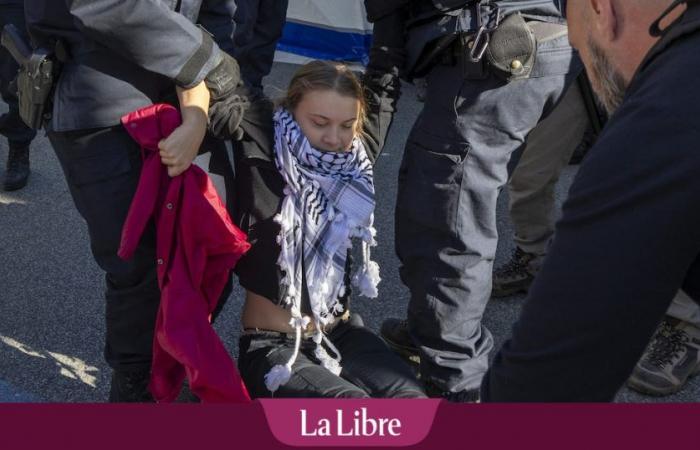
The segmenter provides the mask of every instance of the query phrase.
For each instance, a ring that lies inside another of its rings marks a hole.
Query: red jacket
[[[181,122],[179,112],[170,105],[160,104],[150,106],[128,114],[120,119],[128,132],[142,148],[144,162],[138,186],[122,231],[121,245],[118,253],[121,258],[128,259],[133,255],[143,232],[152,219],[156,227],[157,272],[161,296],[155,331],[151,380],[149,387],[156,401],[173,401],[179,394],[185,374],[189,380],[191,391],[203,401],[220,402],[244,402],[250,399],[235,364],[210,324],[210,317],[237,261],[250,247],[246,235],[232,223],[209,178],[199,167],[193,165],[178,177],[168,177],[166,167],[161,163],[158,151],[158,142],[169,135]]]

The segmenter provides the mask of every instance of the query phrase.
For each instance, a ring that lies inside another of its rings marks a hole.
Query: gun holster
[[[52,53],[40,48],[34,50],[26,64],[22,65],[17,76],[17,81],[20,116],[27,125],[34,129],[39,129],[51,118],[52,106],[52,97],[54,82],[58,72],[57,62]]]

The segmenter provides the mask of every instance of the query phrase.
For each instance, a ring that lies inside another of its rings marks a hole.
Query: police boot
[[[25,186],[30,172],[29,151],[29,146],[16,148],[10,147],[8,154],[8,158],[7,162],[6,171],[3,187],[5,191],[12,191],[20,189]]]
[[[150,371],[146,370],[141,371],[113,371],[112,374],[109,398],[109,402],[130,403],[148,403],[155,402],[148,388],[150,377]]]
[[[527,293],[534,279],[537,270],[532,263],[538,257],[534,254],[528,253],[517,247],[516,248],[509,261],[503,265],[495,269],[493,273],[493,286],[491,296],[493,298],[505,297],[521,293]]]
[[[420,365],[420,360],[419,351],[417,347],[414,343],[409,333],[407,320],[393,318],[389,318],[382,323],[380,330],[380,335],[390,348],[410,364]]]
[[[433,398],[441,398],[453,403],[481,403],[480,394],[480,390],[479,388],[453,392],[451,391],[443,391],[430,381],[425,381],[424,383],[425,391],[428,397]]]

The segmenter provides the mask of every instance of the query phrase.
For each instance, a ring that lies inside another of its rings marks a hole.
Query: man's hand
[[[167,166],[169,176],[174,177],[179,175],[187,169],[197,155],[207,129],[207,118],[210,95],[205,83],[201,83],[190,89],[177,88],[177,92],[183,123],[165,139],[159,142],[161,162]]]

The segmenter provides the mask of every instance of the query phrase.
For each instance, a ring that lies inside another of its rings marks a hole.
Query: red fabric
[[[204,402],[249,402],[250,398],[234,363],[210,323],[210,317],[237,261],[250,247],[245,234],[232,223],[209,178],[203,170],[193,165],[178,177],[170,178],[158,152],[158,142],[169,135],[181,122],[179,112],[170,105],[158,104],[125,115],[121,120],[127,131],[142,147],[144,162],[138,186],[122,231],[121,245],[118,253],[121,258],[128,259],[132,256],[147,224],[153,219],[156,229],[157,272],[161,295],[154,336],[152,372],[149,388],[157,401],[169,402],[176,399],[186,374],[192,392]]]

